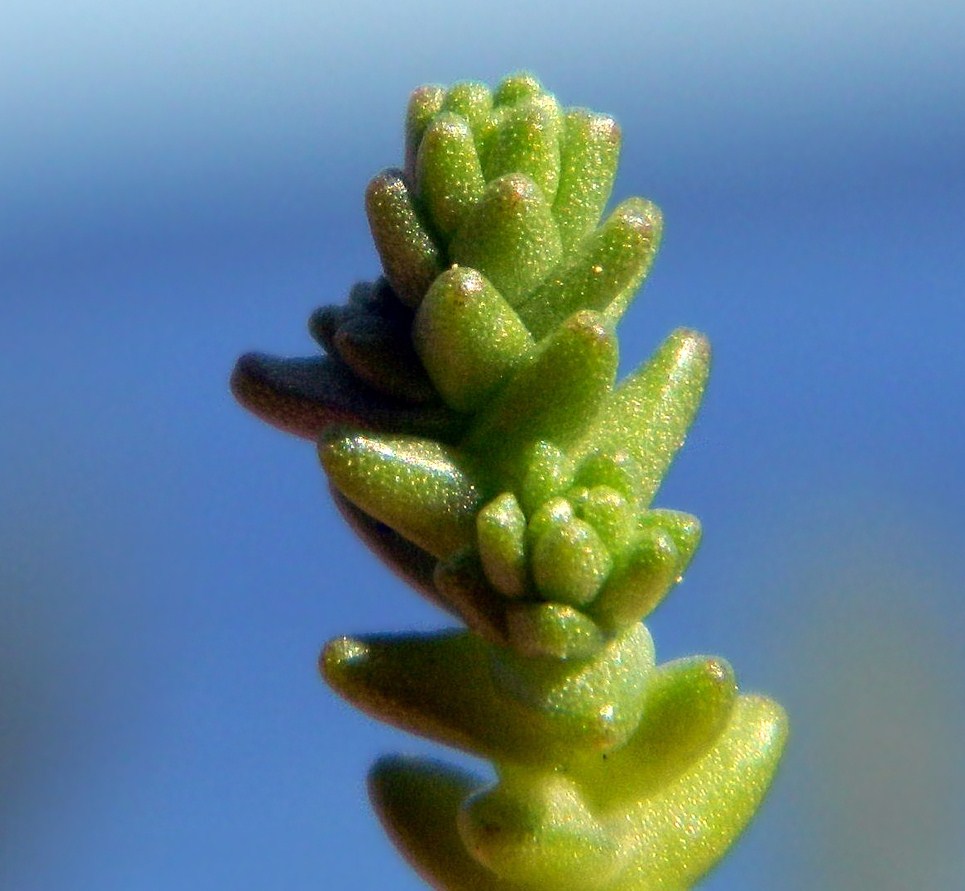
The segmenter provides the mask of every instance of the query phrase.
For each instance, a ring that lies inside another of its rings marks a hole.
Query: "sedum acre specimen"
[[[238,362],[232,385],[242,404],[281,429],[315,440],[339,510],[373,551],[415,588],[465,624],[466,630],[337,639],[320,659],[324,677],[339,694],[376,718],[492,761],[497,779],[491,784],[436,762],[390,756],[373,767],[370,796],[393,842],[431,885],[446,891],[666,891],[690,888],[723,854],[759,807],[779,761],[787,730],[783,709],[763,696],[739,694],[732,668],[721,658],[699,656],[658,665],[644,619],[680,579],[701,540],[698,519],[651,504],[698,408],[708,371],[709,345],[696,331],[678,329],[628,379],[617,382],[617,324],[652,263],[662,233],[660,212],[649,201],[631,197],[601,220],[617,167],[620,133],[611,117],[562,105],[531,76],[518,73],[491,89],[474,82],[415,90],[407,114],[405,166],[378,174],[367,187],[366,210],[384,274],[353,287],[346,304],[315,312],[309,326],[325,357],[290,360],[250,353]]]

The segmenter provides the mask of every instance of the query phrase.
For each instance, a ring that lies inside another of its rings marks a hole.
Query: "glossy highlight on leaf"
[[[445,556],[471,540],[476,513],[481,503],[480,491],[474,479],[453,451],[432,441],[408,437],[375,435],[333,427],[327,430],[319,445],[321,460],[333,483],[343,495],[360,508],[435,556]]]
[[[491,88],[477,81],[420,87],[412,94],[405,117],[403,166],[375,175],[365,195],[366,212],[382,268],[374,280],[355,283],[345,303],[315,310],[308,331],[326,355],[292,360],[249,352],[237,364],[231,386],[240,403],[280,429],[314,440],[338,510],[378,559],[465,629],[340,637],[326,646],[319,663],[324,678],[339,695],[377,719],[490,762],[496,779],[486,782],[434,761],[392,757],[379,760],[368,779],[372,804],[401,855],[438,891],[683,891],[694,886],[735,841],[760,805],[777,768],[788,732],[784,710],[764,696],[741,693],[732,666],[717,656],[696,656],[659,664],[645,618],[666,599],[693,560],[703,533],[697,517],[652,502],[697,413],[709,371],[711,349],[701,333],[677,329],[627,378],[618,382],[618,324],[654,262],[663,229],[659,208],[643,198],[628,197],[607,213],[622,137],[614,118],[578,107],[564,107],[533,75],[521,71]]]
[[[436,279],[418,310],[412,327],[412,339],[429,375],[445,402],[458,412],[470,412],[479,409],[533,351],[534,341],[525,326],[497,289],[480,273],[472,268],[454,266]]]

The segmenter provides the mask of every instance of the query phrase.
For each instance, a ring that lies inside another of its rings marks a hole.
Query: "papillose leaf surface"
[[[414,588],[466,625],[464,630],[337,639],[321,655],[322,674],[336,692],[377,719],[490,761],[495,779],[484,780],[429,760],[385,758],[371,771],[370,796],[392,840],[425,880],[441,891],[674,891],[692,887],[728,849],[757,810],[777,768],[786,737],[786,717],[777,703],[741,692],[728,662],[703,655],[659,665],[644,619],[679,582],[701,540],[700,522],[685,512],[650,505],[696,414],[707,379],[710,351],[704,336],[684,328],[672,333],[635,372],[618,382],[618,323],[653,262],[661,238],[661,213],[645,199],[629,198],[603,219],[617,167],[621,131],[609,116],[563,106],[530,74],[515,74],[492,90],[476,81],[416,89],[406,117],[403,167],[378,173],[366,191],[366,209],[383,275],[353,288],[345,305],[317,309],[308,326],[327,356],[291,360],[250,353],[239,360],[231,383],[243,405],[283,430],[315,440],[338,508],[372,551]]]

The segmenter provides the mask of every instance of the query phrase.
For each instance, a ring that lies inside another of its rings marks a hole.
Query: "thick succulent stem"
[[[394,842],[431,885],[445,891],[647,891],[689,888],[720,858],[758,808],[778,764],[786,733],[785,713],[765,697],[740,694],[731,666],[719,658],[697,657],[659,665],[644,619],[679,581],[700,542],[700,523],[687,513],[650,506],[698,408],[709,371],[710,349],[702,334],[676,330],[637,371],[619,383],[617,324],[653,263],[661,233],[661,213],[643,198],[626,199],[601,223],[616,171],[621,131],[609,116],[563,107],[530,75],[517,73],[492,90],[476,82],[416,89],[408,106],[404,167],[377,174],[365,195],[369,222],[383,266],[382,278],[355,286],[346,305],[315,312],[309,329],[328,355],[325,359],[287,360],[249,354],[237,365],[232,387],[243,404],[281,428],[315,440],[337,504],[362,539],[410,585],[466,624],[468,630],[337,639],[322,653],[322,675],[339,694],[379,719],[493,762],[497,779],[490,785],[434,762],[385,758],[371,772],[371,798]]]

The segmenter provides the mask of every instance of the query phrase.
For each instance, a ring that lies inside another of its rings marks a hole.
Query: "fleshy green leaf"
[[[489,182],[479,201],[465,217],[449,244],[449,262],[476,269],[486,277],[510,304],[514,305],[537,284],[557,262],[561,253],[561,244],[557,228],[549,207],[539,187],[523,174],[511,173]]]
[[[340,696],[379,720],[484,758],[509,763],[547,765],[567,751],[556,739],[547,736],[537,720],[527,720],[515,702],[509,701],[494,688],[490,673],[491,646],[470,633],[443,632],[423,635],[373,635],[360,638],[340,638],[328,643],[319,663],[326,681]]]
[[[617,341],[613,329],[601,324],[598,314],[583,312],[571,318],[543,343],[531,361],[520,369],[476,418],[473,428],[465,441],[466,447],[476,453],[489,455],[488,460],[495,464],[501,460],[516,464],[523,451],[535,442],[546,439],[562,450],[580,435],[610,393],[618,362]],[[513,469],[518,476],[523,469],[516,465]]]
[[[526,547],[526,518],[513,493],[505,492],[484,506],[477,516],[477,539],[482,566],[489,581],[503,595],[514,598],[523,596],[528,590],[528,571]]]
[[[613,891],[676,891],[690,887],[714,865],[740,834],[759,806],[769,786],[780,759],[787,733],[786,718],[780,706],[764,697],[742,696],[737,700],[726,730],[709,752],[674,782],[663,786],[651,796],[628,808],[626,819],[636,850],[625,871],[614,884]]]
[[[661,346],[646,364],[620,385],[585,434],[576,450],[577,456],[598,452],[626,451],[641,468],[640,490],[642,503],[646,506],[652,498],[677,452],[683,443],[700,403],[709,370],[710,352],[706,339],[698,333],[679,328]]]
[[[639,463],[624,449],[618,449],[612,452],[600,451],[591,453],[580,465],[574,476],[574,484],[587,487],[605,486],[616,490],[636,509],[640,508],[642,498],[640,488],[643,472]]]
[[[520,462],[524,468],[519,485],[519,495],[524,512],[531,517],[543,503],[561,495],[571,482],[573,467],[566,454],[554,444],[540,439],[520,455]]]
[[[530,545],[547,531],[556,526],[570,522],[575,516],[575,511],[573,505],[566,497],[554,497],[546,501],[530,514],[528,529],[528,537]]]
[[[415,90],[411,95],[406,116],[405,137],[406,170],[410,181],[414,181],[416,159],[423,135],[433,116],[441,110],[445,96],[445,89],[436,85],[426,85]]]
[[[509,644],[522,655],[533,657],[551,657],[557,659],[587,659],[597,653],[606,643],[606,638],[597,624],[583,612],[567,604],[546,602],[540,603],[524,602],[511,604],[506,609],[507,636]]]
[[[604,585],[598,597],[588,610],[603,628],[612,631],[627,627],[643,618],[656,607],[676,580],[681,559],[670,535],[658,526],[645,530],[634,544],[626,560],[616,567]]]
[[[513,310],[495,288],[476,270],[466,267],[454,267],[436,278],[416,315],[412,333],[416,349],[433,382],[446,402],[456,410],[466,412],[476,410],[533,349],[533,340]]]
[[[487,182],[505,174],[519,173],[526,176],[539,187],[548,204],[552,205],[557,191],[560,172],[560,134],[562,125],[560,108],[553,97],[545,94],[516,106],[504,115],[488,137],[483,167]]]
[[[612,556],[619,556],[629,546],[634,530],[634,516],[631,506],[623,495],[615,489],[608,486],[595,486],[591,488],[576,488],[567,495],[575,510],[576,515],[593,527]]]
[[[515,769],[501,772],[499,783],[471,795],[459,811],[458,821],[459,833],[473,857],[500,877],[531,888],[552,889],[556,891],[593,891],[607,887],[620,868],[627,852],[621,850],[621,839],[591,813],[576,786],[561,774]]]
[[[673,781],[697,762],[718,740],[730,719],[737,696],[737,685],[730,664],[719,658],[696,656],[681,659],[659,666],[648,686],[643,708],[644,717],[636,732],[625,745],[609,753],[605,759],[598,755],[575,758],[570,762],[569,772],[581,785],[587,797],[599,807],[611,811],[616,808],[630,806]]]
[[[402,301],[412,307],[417,306],[435,278],[445,266],[444,255],[421,220],[401,170],[386,170],[371,181],[366,193],[366,209],[371,231],[387,278]]]
[[[482,505],[483,496],[474,478],[456,452],[434,441],[409,437],[368,434],[339,428],[327,429],[319,444],[320,459],[331,480],[341,493],[360,508],[436,557],[444,557],[471,543],[475,532],[475,514]]]
[[[565,250],[575,245],[596,226],[609,198],[618,165],[620,144],[620,129],[612,118],[583,109],[571,109],[565,114],[561,144],[561,172],[553,210]]]
[[[651,203],[642,199],[629,199],[618,207],[603,225],[590,235],[517,306],[517,313],[536,338],[543,337],[565,318],[580,309],[600,310],[611,323],[617,322],[652,264],[660,239],[662,220],[659,210]]]
[[[531,659],[507,650],[494,651],[492,674],[496,692],[518,702],[521,709],[520,722],[536,727],[542,726],[546,737],[569,741],[573,747],[603,751],[619,746],[634,732],[641,717],[646,688],[654,663],[653,643],[645,626],[638,624],[611,641],[590,659],[562,661],[553,658]]]
[[[640,527],[643,531],[657,526],[667,532],[673,541],[680,558],[676,571],[679,577],[683,574],[700,544],[702,533],[701,524],[697,518],[684,512],[664,509],[656,509],[645,512],[640,519]]]
[[[537,587],[546,599],[581,607],[591,603],[603,585],[612,566],[612,559],[605,545],[593,527],[578,517],[570,515],[547,523],[533,538],[531,552],[533,575]]]
[[[441,109],[457,114],[466,120],[476,133],[480,129],[492,110],[493,102],[492,93],[485,84],[475,81],[464,81],[455,84],[448,89]]]
[[[438,231],[446,238],[456,230],[466,214],[480,198],[485,187],[485,182],[477,153],[472,129],[465,119],[453,113],[445,113],[436,116],[429,125],[423,137],[416,161],[416,180],[420,197]]]
[[[517,72],[502,79],[494,93],[494,105],[499,106],[508,105],[539,97],[544,92],[541,84],[535,76],[528,72]]]

